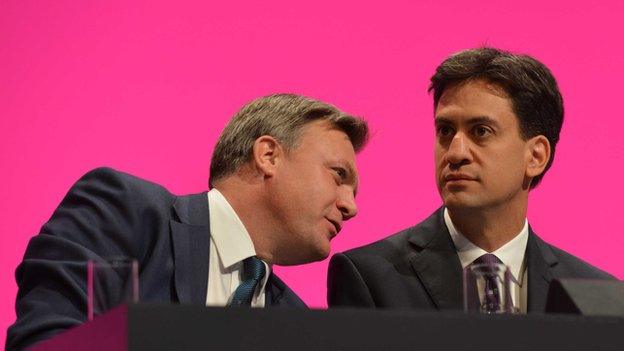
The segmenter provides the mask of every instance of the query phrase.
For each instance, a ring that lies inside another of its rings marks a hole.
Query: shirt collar
[[[506,265],[510,268],[510,271],[516,281],[522,282],[522,274],[524,267],[524,259],[528,238],[528,221],[526,220],[522,229],[514,238],[492,253],[497,257]],[[470,241],[456,229],[452,222],[447,207],[444,210],[444,219],[458,254],[463,269],[465,268],[480,256],[488,252],[477,246]]]
[[[210,224],[211,237],[215,245],[223,267],[227,269],[246,258],[257,255],[248,232],[240,219],[223,195],[215,188],[212,188],[208,193]]]

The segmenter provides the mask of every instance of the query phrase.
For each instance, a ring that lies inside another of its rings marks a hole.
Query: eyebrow
[[[488,116],[481,116],[469,117],[467,120],[467,124],[471,125],[480,124],[489,124],[498,127],[500,126],[498,122],[494,119]],[[447,117],[442,116],[440,117],[435,117],[434,121],[435,125],[444,124],[455,124],[451,119]]]

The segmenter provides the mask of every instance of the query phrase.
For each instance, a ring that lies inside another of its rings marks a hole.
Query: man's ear
[[[284,151],[281,145],[274,137],[267,135],[263,135],[255,140],[254,145],[253,143],[252,158],[253,164],[258,171],[265,177],[270,177],[274,175],[277,164],[283,156]]]
[[[550,158],[551,152],[550,144],[547,138],[543,135],[539,135],[532,138],[527,142],[527,161],[526,176],[529,178],[533,178],[543,173]]]

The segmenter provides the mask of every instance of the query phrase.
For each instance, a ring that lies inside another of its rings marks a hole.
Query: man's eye
[[[346,171],[344,169],[340,168],[333,168],[334,171],[340,180],[342,180],[346,178]]]
[[[493,133],[492,132],[491,129],[485,126],[476,126],[474,129],[474,135],[476,135],[478,137],[484,137],[488,136]]]
[[[447,137],[451,135],[453,131],[451,127],[447,126],[438,126],[436,132],[438,136],[443,137]]]

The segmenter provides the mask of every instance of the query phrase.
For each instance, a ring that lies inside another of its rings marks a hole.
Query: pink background
[[[104,164],[160,183],[179,195],[206,189],[209,160],[216,138],[230,116],[246,101],[275,92],[294,92],[322,99],[369,120],[375,136],[358,158],[361,176],[360,213],[334,241],[334,252],[375,241],[422,220],[440,205],[433,177],[433,133],[431,97],[425,91],[436,65],[451,53],[485,43],[534,55],[548,65],[557,77],[565,100],[566,118],[554,166],[531,196],[529,220],[542,238],[624,279],[622,201],[624,188],[619,182],[624,162],[622,133],[624,122],[619,108],[624,77],[623,1],[583,1],[583,6],[569,6],[575,1],[492,1],[468,2],[412,1],[354,2],[317,1],[301,4],[296,1],[234,3],[197,1],[177,2],[165,1],[4,1],[0,1],[0,320],[0,329],[5,330],[15,317],[13,307],[16,290],[13,274],[29,238],[37,233],[73,182],[90,169]],[[325,307],[326,261],[305,266],[275,269],[313,307]]]

